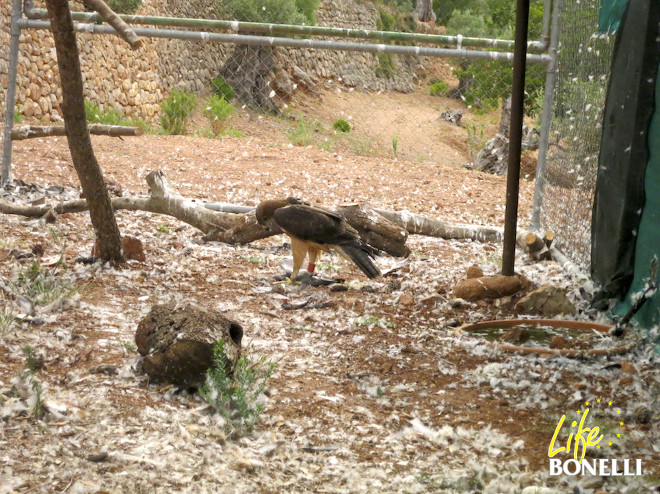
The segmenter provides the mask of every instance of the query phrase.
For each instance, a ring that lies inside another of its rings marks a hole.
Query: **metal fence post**
[[[2,163],[2,170],[0,178],[0,185],[4,185],[8,183],[10,179],[12,150],[11,132],[13,127],[13,123],[15,107],[17,83],[17,76],[19,49],[20,28],[18,22],[22,15],[21,10],[22,7],[21,0],[13,0],[12,5],[10,36],[9,62],[8,73],[8,85],[6,95],[5,123],[3,144]]]
[[[541,210],[542,206],[547,156],[549,144],[549,137],[552,120],[553,107],[555,87],[558,69],[558,50],[559,36],[561,28],[561,15],[563,7],[563,0],[554,0],[554,6],[549,51],[551,57],[551,61],[548,65],[545,85],[543,106],[541,120],[541,127],[539,139],[539,149],[536,173],[531,223],[531,230],[539,230],[541,227]]]

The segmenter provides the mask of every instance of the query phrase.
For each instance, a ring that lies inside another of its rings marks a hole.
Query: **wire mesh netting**
[[[558,57],[558,74],[555,92],[543,197],[541,207],[541,220],[544,227],[556,232],[560,246],[570,259],[587,271],[590,263],[592,211],[602,127],[602,118],[615,36],[597,33],[600,0],[584,0],[580,2],[564,2]]]
[[[150,132],[193,135],[211,138],[250,136],[259,133],[257,122],[266,122],[269,128],[276,128],[292,145],[314,145],[326,150],[434,162],[460,167],[472,161],[487,140],[497,132],[502,99],[511,92],[511,62],[378,53],[248,45],[219,42],[155,39],[144,35],[142,48],[136,53],[112,36],[78,33],[79,48],[85,86],[86,108],[90,123],[139,126]],[[59,78],[52,38],[46,30],[25,29],[21,33],[15,123],[20,124],[61,124]],[[374,3],[354,3],[355,12],[338,12],[334,0],[321,3],[317,15],[318,25],[345,28],[363,28],[412,34],[418,27],[411,15]],[[542,98],[545,66],[528,63],[528,115],[538,115]],[[412,44],[395,36],[391,39],[364,39],[314,36],[314,40],[378,44],[399,47]],[[181,12],[159,2],[141,6],[138,15],[194,16],[195,12]],[[472,32],[467,28],[462,36],[497,37],[495,33]],[[498,48],[469,47],[473,50],[511,51],[503,45]],[[445,45],[418,43],[414,46],[454,48],[451,42]],[[9,23],[0,28],[2,39],[8,40]],[[226,30],[190,27],[189,31],[207,30],[226,34]],[[85,11],[81,4],[73,2],[73,11]],[[431,34],[443,33],[442,28],[433,27]],[[9,18],[9,5],[0,8]],[[279,34],[283,37],[302,38],[293,34]],[[96,24],[78,17],[77,22]],[[262,35],[255,32],[240,33],[251,36]],[[7,68],[0,63],[0,76]]]

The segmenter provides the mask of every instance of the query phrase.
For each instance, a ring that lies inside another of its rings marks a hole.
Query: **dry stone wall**
[[[153,121],[157,120],[161,102],[174,86],[198,92],[208,91],[210,81],[217,73],[233,50],[231,45],[174,40],[145,38],[140,49],[134,52],[119,37],[81,33],[78,40],[86,97],[105,110],[113,106],[127,116]],[[277,49],[275,54],[280,66],[289,74],[302,71],[314,81],[331,78],[362,89],[409,91],[414,88],[415,73],[421,62],[415,57],[394,57],[384,62],[393,62],[386,72],[379,74],[377,69],[383,62],[377,55],[353,52],[334,52],[322,50]],[[61,92],[53,38],[47,30],[23,30],[21,34],[17,92],[18,109],[28,122],[60,121],[59,108]],[[349,28],[375,29],[380,14],[372,3],[352,0],[322,0],[317,15],[319,25]],[[144,0],[138,14],[178,17],[218,18],[214,0]],[[0,96],[0,111],[4,117],[4,90],[7,86],[8,55],[11,6],[7,0],[0,2],[0,80],[3,90]],[[84,10],[80,2],[72,2],[74,10]],[[35,6],[43,8],[43,2],[37,1]]]

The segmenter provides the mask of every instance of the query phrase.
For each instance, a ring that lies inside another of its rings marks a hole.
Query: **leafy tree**
[[[459,80],[459,88],[451,93],[460,97],[468,104],[485,109],[498,108],[500,100],[507,97],[511,90],[512,72],[510,64],[496,61],[480,61],[462,60],[459,68],[454,71]],[[512,39],[515,26],[515,0],[480,0],[471,9],[454,10],[447,24],[448,34],[459,34],[472,37],[484,37],[504,39]],[[544,67],[537,65],[528,65],[526,77],[527,94],[526,105],[528,114],[534,114],[538,109],[542,93],[545,74]],[[530,11],[530,20],[529,39],[537,39],[540,33],[543,13],[541,0],[532,0]]]
[[[218,6],[222,15],[240,21],[267,23],[290,24],[314,24],[316,21],[315,13],[319,4],[319,0],[253,0],[249,1],[241,0],[218,0]]]

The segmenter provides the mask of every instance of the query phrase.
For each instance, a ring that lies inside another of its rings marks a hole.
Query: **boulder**
[[[542,316],[552,317],[561,314],[575,314],[576,308],[572,302],[567,298],[562,289],[552,285],[544,285],[539,288],[531,292],[521,299],[516,305],[523,310],[541,314]]]
[[[205,308],[189,303],[169,303],[161,305],[154,305],[151,310],[139,323],[135,336],[138,351],[144,358],[141,366],[153,382],[162,382],[189,387],[199,387],[205,382],[206,370],[212,366],[213,348],[219,340],[223,340],[226,359],[227,370],[233,370],[241,354],[242,327],[236,322],[229,319],[217,311]]]

